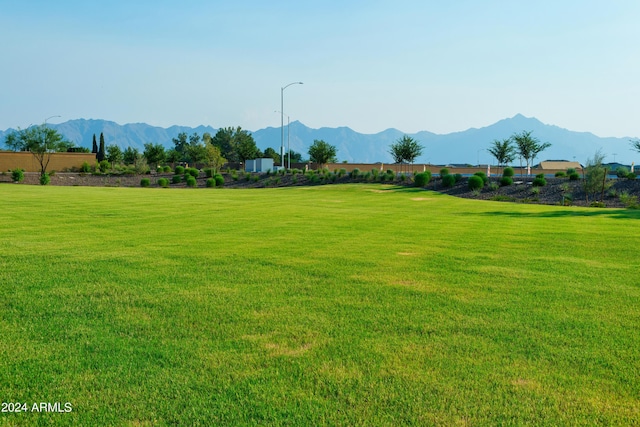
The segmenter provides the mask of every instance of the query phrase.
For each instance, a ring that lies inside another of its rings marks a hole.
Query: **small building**
[[[548,161],[543,161],[538,165],[533,168],[538,168],[546,170],[566,170],[572,168],[577,170],[581,170],[582,166],[579,162],[562,160],[546,160]]]
[[[274,162],[273,158],[257,158],[259,159],[246,160],[245,165],[245,172],[258,172],[260,173],[274,170]]]

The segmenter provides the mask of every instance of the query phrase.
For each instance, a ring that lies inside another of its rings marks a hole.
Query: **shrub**
[[[316,174],[311,174],[309,178],[309,181],[314,184],[319,182],[320,179],[319,178]]]
[[[555,173],[555,177],[559,178],[563,178],[567,176],[567,174],[563,171],[558,171]]]
[[[513,177],[515,173],[514,174],[514,169],[510,167],[506,167],[503,172],[503,177]]]
[[[371,177],[371,172],[366,172],[363,177],[365,181],[369,181]]]
[[[189,168],[185,171],[190,175],[195,178],[198,178],[200,171],[196,168]]]
[[[479,190],[484,187],[484,181],[481,176],[477,175],[474,175],[469,178],[468,182],[468,186],[470,190],[474,191]]]
[[[448,174],[444,174],[446,175],[442,175],[442,184],[445,188],[449,188],[453,186],[455,183],[455,176]]]
[[[186,183],[188,187],[196,187],[197,183],[196,179],[194,176],[190,175],[186,178]]]
[[[360,170],[357,168],[356,168],[351,171],[350,176],[352,179],[356,179],[359,178],[360,174]]]
[[[297,184],[298,180],[297,176],[294,175],[292,179],[292,183],[295,184]]]
[[[630,195],[627,191],[623,192],[619,195],[619,199],[624,206],[631,209],[637,209],[639,208],[638,201],[638,197],[634,195]]]
[[[91,171],[91,167],[89,163],[85,161],[82,165],[80,170],[81,170],[82,173],[88,173]]]
[[[175,167],[175,174],[177,175],[181,175],[185,172],[185,168],[184,167],[179,165]]]
[[[616,169],[616,176],[619,178],[626,178],[629,173],[630,172],[628,168],[621,166]]]
[[[150,179],[148,178],[142,178],[140,183],[141,187],[149,187],[150,185]]]
[[[574,168],[568,168],[566,172],[567,177],[568,176],[572,176],[571,175],[576,173],[576,169]]]
[[[12,172],[12,180],[15,182],[20,182],[24,180],[24,172],[22,169],[18,168],[19,169],[14,169]]]
[[[446,175],[449,175],[449,169],[447,168],[442,168],[439,173],[440,173],[441,178],[442,177]]]
[[[503,176],[500,180],[500,185],[503,186],[509,186],[513,184],[513,180],[511,177],[507,176]]]
[[[534,195],[538,195],[540,192],[540,187],[538,186],[534,186],[531,191],[532,194]]]
[[[172,183],[177,184],[181,182],[182,180],[182,176],[178,175],[174,175],[172,178]]]
[[[157,181],[158,186],[165,188],[167,188],[169,184],[169,182],[167,178],[159,178]]]
[[[208,178],[213,178],[214,174],[214,170],[211,168],[206,168],[205,170],[204,168],[205,176]]]
[[[103,173],[107,172],[110,168],[111,167],[110,163],[106,160],[103,160],[99,162],[99,168],[102,173]]]
[[[50,182],[50,175],[47,173],[45,173],[41,175],[39,181],[41,186],[42,185],[48,185]]]
[[[338,176],[341,177],[345,175],[346,173],[346,169],[344,168],[340,168],[338,172]]]
[[[423,172],[424,173],[419,173],[415,175],[414,179],[414,183],[416,187],[422,187],[426,186],[429,182],[430,178],[427,174]]]
[[[252,175],[248,174],[247,177],[248,181],[249,179],[255,183],[256,182],[260,179],[259,175],[255,174],[256,175]]]
[[[461,181],[463,177],[462,174],[458,173],[457,172],[454,176],[453,174],[455,181],[455,183],[457,183]]]
[[[496,191],[499,187],[498,183],[494,182],[491,182],[489,185],[490,190],[492,191]]]
[[[607,206],[604,203],[604,202],[595,201],[590,204],[590,208],[591,207],[605,208]]]
[[[171,173],[172,171],[170,166],[166,165],[163,168],[163,172],[166,173]]]
[[[580,175],[576,172],[574,172],[568,175],[570,180],[578,180],[580,179]]]
[[[535,187],[542,187],[546,185],[546,180],[542,177],[537,177],[533,180],[532,185]]]
[[[403,182],[405,181],[407,177],[406,176],[404,173],[401,173],[399,176],[400,181]]]
[[[636,174],[634,172],[630,172],[626,177],[627,179],[632,180],[636,179]]]
[[[220,174],[215,174],[213,178],[216,186],[224,186],[224,181],[225,183],[224,177]]]
[[[484,172],[479,172],[481,171],[474,173],[474,176],[479,176],[482,180],[484,185],[486,185],[488,181],[488,178]]]
[[[206,180],[206,186],[207,188],[211,188],[215,187],[216,183],[214,178],[210,178]]]
[[[156,173],[161,173],[163,172],[163,168],[161,166],[157,166],[156,171]]]
[[[543,173],[539,173],[541,174],[538,174],[534,177],[539,178],[545,179],[545,174]]]

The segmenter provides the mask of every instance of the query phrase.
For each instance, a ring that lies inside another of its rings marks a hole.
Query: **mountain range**
[[[574,160],[583,163],[599,149],[606,155],[605,161],[627,164],[640,161],[640,153],[632,150],[628,138],[600,137],[588,132],[577,132],[544,123],[535,118],[530,118],[519,114],[485,127],[446,134],[440,134],[424,131],[408,135],[419,141],[424,147],[423,155],[417,159],[415,163],[450,164],[478,164],[495,163],[495,159],[487,152],[493,140],[502,140],[517,132],[528,131],[542,142],[552,143],[551,147],[541,153],[537,160]],[[339,161],[362,163],[393,162],[388,147],[406,133],[396,129],[390,129],[374,134],[361,134],[347,127],[312,129],[296,120],[290,124],[289,142],[292,150],[301,153],[306,157],[309,146],[316,140],[323,140],[336,147]],[[159,143],[168,148],[173,147],[172,139],[181,132],[202,134],[206,132],[214,135],[218,129],[209,126],[187,127],[183,126],[157,127],[142,123],[120,125],[112,121],[77,119],[62,123],[47,125],[57,130],[69,140],[80,146],[91,148],[93,135],[104,133],[106,144],[118,144],[121,148],[132,147],[142,150],[145,143]],[[260,150],[271,147],[280,152],[281,128],[268,127],[251,132]],[[5,136],[13,129],[0,131],[0,142],[4,143]],[[287,128],[285,128],[285,145],[287,145]]]

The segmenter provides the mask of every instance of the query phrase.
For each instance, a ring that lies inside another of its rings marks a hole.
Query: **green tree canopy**
[[[10,133],[5,140],[5,146],[10,149],[16,151],[28,151],[32,153],[40,165],[40,176],[46,175],[45,174],[53,152],[64,152],[75,145],[68,141],[64,140],[64,137],[55,130],[43,124],[39,126],[33,126],[26,129],[19,129]]]
[[[314,143],[310,147],[308,151],[310,158],[310,162],[317,163],[322,165],[328,163],[336,161],[337,150],[335,146],[329,144],[323,140],[314,140]]]
[[[495,157],[498,163],[498,166],[504,166],[513,161],[515,157],[516,151],[515,147],[513,145],[511,138],[501,140],[494,140],[491,146],[487,151]]]
[[[265,158],[272,158],[274,161],[274,163],[280,163],[281,157],[279,153],[274,149],[270,147],[266,148],[263,154]]]
[[[631,144],[633,150],[640,152],[640,139],[636,139],[634,140],[630,140]]]
[[[256,158],[258,154],[258,149],[252,135],[248,131],[241,129],[241,127],[232,128],[228,127],[219,129],[212,139],[212,144],[220,148],[221,154],[224,157],[230,162],[245,162],[246,160]]]
[[[109,144],[106,148],[106,160],[109,161],[112,165],[122,163],[124,158],[123,157],[123,153],[121,149],[118,145],[113,144]]]
[[[511,140],[515,143],[516,148],[516,152],[520,157],[526,161],[527,168],[531,167],[534,160],[540,152],[541,152],[552,145],[549,143],[540,143],[538,138],[531,136],[532,131],[523,131],[520,133],[515,133],[511,136]]]
[[[417,140],[407,135],[405,135],[390,146],[390,153],[394,159],[395,163],[413,163],[417,157],[419,157],[422,153],[424,148]]]
[[[158,164],[164,162],[166,155],[164,146],[160,144],[146,143],[144,145],[144,149],[143,154],[148,164],[153,168],[157,167]]]
[[[127,165],[131,165],[135,164],[138,160],[139,153],[138,149],[132,147],[128,147],[124,150],[123,155],[123,159],[125,164]]]

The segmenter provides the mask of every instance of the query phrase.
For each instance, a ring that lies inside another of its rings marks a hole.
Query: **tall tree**
[[[491,147],[486,150],[495,157],[498,163],[498,167],[503,167],[514,160],[516,151],[515,147],[513,145],[511,138],[501,140],[494,140]]]
[[[99,163],[105,159],[105,142],[103,133],[101,131],[100,138],[100,143],[97,155],[95,156]]]
[[[314,143],[310,147],[308,151],[310,157],[310,161],[322,165],[332,162],[336,161],[337,150],[335,146],[329,144],[323,140],[314,140]]]
[[[259,152],[252,135],[247,131],[238,126],[235,128],[229,127],[219,129],[212,139],[212,144],[220,148],[222,156],[232,163],[242,162],[256,157]]]
[[[205,143],[205,159],[210,168],[213,169],[214,173],[217,173],[220,168],[226,163],[226,159],[222,156],[219,148],[211,143],[211,138],[209,141]]]
[[[281,157],[279,153],[274,149],[270,147],[269,147],[267,148],[266,148],[263,154],[265,158],[271,158],[275,161],[273,162],[279,164],[281,159],[280,160]]]
[[[177,137],[172,139],[172,141],[174,145],[174,149],[179,153],[180,153],[181,157],[179,161],[183,161],[184,159],[185,153],[185,149],[188,144],[188,137],[186,132],[180,132]]]
[[[10,149],[20,151],[27,151],[31,152],[40,166],[40,173],[41,177],[45,175],[51,156],[55,152],[65,152],[75,144],[65,140],[64,137],[55,130],[44,125],[34,126],[27,129],[14,131],[7,135],[5,145]]]
[[[124,150],[123,155],[123,159],[125,164],[128,165],[135,165],[138,159],[139,153],[138,149],[132,147],[128,147]]]
[[[98,153],[98,146],[96,140],[96,136],[97,135],[93,134],[93,142],[92,149],[91,153],[96,154]]]

